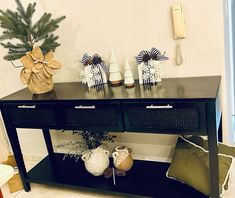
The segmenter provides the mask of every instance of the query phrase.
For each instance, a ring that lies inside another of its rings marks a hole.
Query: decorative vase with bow
[[[104,149],[100,146],[95,149],[90,150],[90,151],[83,155],[82,156],[82,160],[84,161],[86,170],[90,173],[95,176],[99,176],[102,175],[105,169],[108,168],[109,164],[109,151]]]

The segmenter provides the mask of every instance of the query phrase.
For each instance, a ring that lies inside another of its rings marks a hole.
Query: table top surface
[[[43,94],[33,94],[26,88],[23,89],[1,99],[1,101],[20,101],[37,100],[41,101],[56,100],[96,100],[98,99],[103,100],[126,99],[216,99],[218,92],[220,84],[221,78],[220,76],[205,76],[203,77],[194,77],[172,78],[163,78],[161,83],[153,85],[140,85],[136,79],[135,83],[135,87],[127,89],[124,85],[117,87],[112,87],[108,84],[101,85],[94,87],[90,88],[86,85],[79,82],[75,82],[55,83],[54,89],[50,92]]]

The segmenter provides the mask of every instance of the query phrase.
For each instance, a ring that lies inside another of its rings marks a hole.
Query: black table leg
[[[19,171],[19,173],[21,177],[22,182],[25,190],[27,192],[31,190],[30,185],[30,183],[26,181],[27,176],[27,172],[25,166],[22,153],[20,146],[19,140],[18,138],[17,131],[16,129],[12,127],[8,127],[6,126],[7,131],[8,135],[12,148],[15,158]]]
[[[44,137],[45,142],[46,144],[47,150],[49,155],[52,156],[54,154],[53,147],[50,134],[50,130],[48,129],[42,129]]]
[[[221,116],[219,125],[218,134],[218,140],[219,142],[223,142],[223,138],[222,127],[222,116]]]
[[[209,154],[209,158],[210,178],[210,183],[211,193],[211,197],[215,198],[219,198],[220,197],[219,190],[219,172],[218,153],[218,138],[216,124],[216,117],[215,106],[215,102],[211,102],[207,103],[207,119],[208,129],[207,127],[208,133],[208,138]]]

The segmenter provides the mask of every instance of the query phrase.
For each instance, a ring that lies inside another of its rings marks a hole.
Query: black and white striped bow
[[[136,61],[138,65],[142,63],[142,62],[147,63],[150,59],[159,61],[168,60],[169,58],[165,56],[165,51],[162,55],[161,52],[159,50],[153,47],[150,51],[144,50],[143,50],[135,57],[136,59]]]
[[[85,66],[91,63],[92,63],[92,57],[86,53],[85,53],[82,58],[81,63]]]
[[[93,65],[97,66],[98,65],[102,66],[103,69],[107,72],[108,72],[108,68],[105,63],[102,59],[101,56],[97,55],[99,54],[93,54],[95,55],[91,56],[86,53],[85,53],[82,58],[81,62],[84,66],[89,65]]]
[[[109,70],[105,63],[102,59],[101,56],[97,55],[99,54],[94,54],[92,58],[92,64],[95,65],[101,65],[104,70],[104,71],[108,72]]]

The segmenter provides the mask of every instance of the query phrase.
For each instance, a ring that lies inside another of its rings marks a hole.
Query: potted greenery
[[[8,61],[9,61],[16,67],[23,67],[20,74],[21,81],[28,86],[29,90],[33,93],[39,94],[48,92],[52,90],[54,85],[52,77],[55,69],[59,69],[62,65],[58,61],[54,60],[53,52],[60,45],[57,41],[59,37],[54,35],[54,31],[59,27],[59,23],[66,17],[62,16],[52,20],[52,14],[48,13],[44,13],[39,19],[39,20],[33,23],[33,16],[36,10],[36,3],[29,3],[26,9],[25,9],[20,0],[15,0],[17,6],[17,10],[13,11],[9,9],[5,10],[0,10],[0,26],[3,30],[2,35],[0,35],[0,41],[8,40],[0,44],[9,51],[3,58]],[[19,59],[24,66],[16,66],[11,62],[18,59]]]
[[[77,154],[82,152],[82,157],[81,157],[84,162],[87,171],[93,175],[95,176],[99,176],[103,174],[104,170],[109,166],[109,151],[103,148],[102,144],[106,142],[113,142],[116,137],[115,135],[111,135],[109,132],[79,131],[73,131],[73,135],[77,135],[81,137],[81,141],[74,141],[76,142],[71,141],[68,143],[57,146],[58,147],[73,146],[76,150],[76,154],[72,154],[77,160],[78,158]]]

